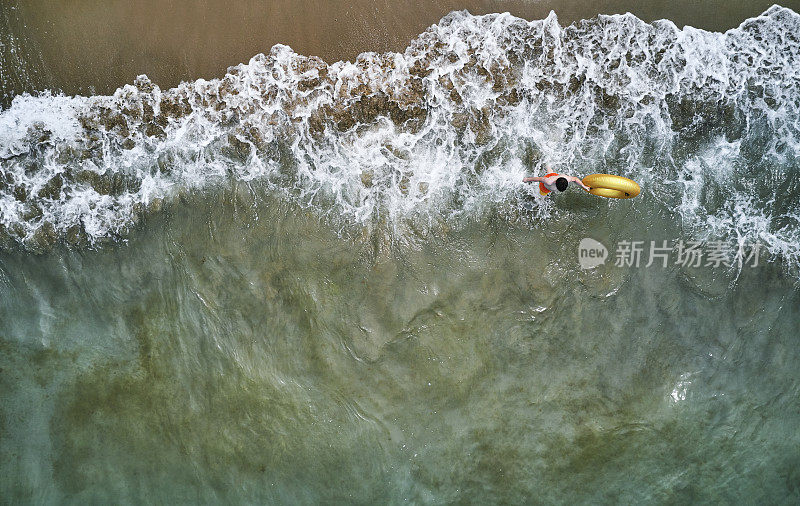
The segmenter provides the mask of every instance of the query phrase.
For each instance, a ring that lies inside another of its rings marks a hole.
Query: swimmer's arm
[[[523,182],[541,182],[545,180],[545,178],[543,177],[527,177],[523,179]]]
[[[584,190],[589,191],[591,187],[589,187],[582,182],[582,180],[576,177],[570,176],[569,181],[573,182],[581,186]]]

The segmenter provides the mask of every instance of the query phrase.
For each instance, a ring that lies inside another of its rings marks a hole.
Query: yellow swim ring
[[[640,194],[641,189],[639,185],[634,181],[625,177],[607,174],[592,174],[583,178],[582,181],[586,186],[590,187],[590,193],[594,195],[610,198],[626,199],[635,197]]]

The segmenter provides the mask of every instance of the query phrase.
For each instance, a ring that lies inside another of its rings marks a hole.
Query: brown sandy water
[[[718,31],[734,27],[747,18],[758,15],[775,2],[768,0],[740,1],[715,0],[702,2],[687,0],[641,2],[626,0],[578,1],[484,0],[397,1],[221,0],[142,0],[134,2],[115,0],[4,0],[0,8],[9,20],[0,30],[11,30],[15,37],[9,47],[19,47],[19,61],[24,67],[0,83],[0,96],[27,90],[51,88],[74,94],[107,94],[143,73],[163,88],[173,87],[181,81],[222,76],[228,66],[248,61],[253,55],[268,51],[275,43],[287,44],[300,54],[319,56],[329,62],[352,58],[364,51],[403,51],[411,39],[452,10],[465,9],[474,14],[508,12],[526,19],[541,19],[554,10],[562,25],[597,15],[631,12],[643,20],[670,19],[679,26],[688,25]],[[781,5],[798,10],[800,1],[790,0]]]

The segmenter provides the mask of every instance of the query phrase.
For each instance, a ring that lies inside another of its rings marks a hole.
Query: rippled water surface
[[[163,92],[143,77],[111,97],[22,96],[0,115],[0,493],[6,503],[116,502],[351,503],[796,503],[800,498],[798,312],[800,97],[798,91],[798,15],[777,7],[723,35],[629,16],[604,17],[561,28],[554,17],[529,23],[507,15],[479,17],[456,12],[415,40],[404,54],[366,55],[354,63],[326,64],[279,46],[216,81],[200,81]],[[762,245],[758,266],[616,266],[614,245],[626,240],[680,240]],[[645,189],[635,200],[611,201],[572,190],[545,200],[520,180],[546,163],[571,173],[607,172],[635,177]],[[580,269],[577,244],[587,236],[609,246],[611,259],[594,269]]]
[[[489,219],[452,233],[444,229],[409,246],[391,245],[378,236],[339,237],[313,215],[292,206],[256,198],[249,188],[238,186],[170,208],[135,232],[128,242],[94,251],[55,250],[42,256],[2,255],[2,326],[3,488],[7,497],[21,500],[362,502],[541,501],[732,501],[746,497],[782,502],[798,497],[797,364],[798,295],[792,281],[771,265],[744,271],[733,289],[723,271],[602,266],[590,272],[576,269],[577,238],[604,228],[597,221],[624,219],[625,210],[581,196],[567,197],[564,216],[536,229]],[[643,225],[629,225],[625,233],[643,233]]]

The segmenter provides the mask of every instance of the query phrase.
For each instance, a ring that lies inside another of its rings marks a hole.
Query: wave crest
[[[414,40],[404,53],[364,53],[354,61],[328,64],[318,58],[301,56],[281,44],[229,70],[222,79],[200,80],[163,91],[143,75],[111,96],[71,97],[50,94],[18,96],[0,118],[0,238],[36,251],[61,240],[90,243],[124,235],[142,214],[183,192],[214,186],[230,179],[263,182],[273,192],[347,221],[365,225],[379,220],[396,227],[408,220],[427,222],[481,213],[504,202],[518,212],[547,212],[520,180],[543,162],[574,172],[614,172],[642,181],[649,204],[638,206],[637,213],[653,212],[653,205],[676,210],[683,224],[702,234],[720,234],[762,241],[778,253],[798,259],[798,154],[800,150],[800,15],[776,6],[724,34],[687,27],[681,30],[669,21],[646,23],[632,15],[601,16],[562,28],[554,15],[530,22],[505,14],[477,16],[454,11]],[[717,188],[726,188],[714,203],[705,198]],[[736,219],[743,214],[760,220]]]

